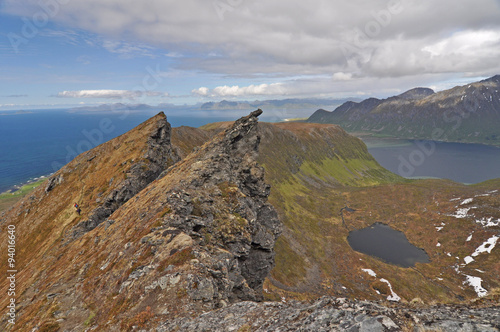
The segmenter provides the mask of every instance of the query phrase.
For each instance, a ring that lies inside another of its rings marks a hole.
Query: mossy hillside
[[[273,204],[282,206],[283,220],[290,231],[285,233],[277,244],[276,268],[272,272],[272,277],[281,284],[294,287],[288,289],[330,294],[360,298],[386,299],[375,292],[371,284],[382,278],[389,280],[395,292],[405,300],[419,298],[428,303],[460,302],[462,298],[473,299],[477,296],[471,287],[463,287],[464,274],[477,275],[476,269],[488,272],[481,275],[485,289],[492,290],[498,288],[499,264],[499,251],[483,255],[476,262],[463,266],[458,274],[454,268],[463,262],[464,257],[469,255],[487,239],[495,234],[496,229],[483,229],[470,218],[461,219],[449,216],[456,210],[457,203],[449,200],[458,197],[472,197],[489,191],[492,185],[473,188],[448,181],[434,180],[422,180],[405,183],[386,184],[369,187],[346,187],[340,192],[335,188],[324,187],[292,192],[290,185],[284,186]],[[343,214],[349,229],[359,229],[377,222],[383,222],[395,229],[404,232],[409,241],[429,254],[432,263],[417,265],[413,268],[403,268],[386,263],[378,259],[353,251],[347,243],[348,230],[343,225],[337,211],[346,203],[357,211]],[[314,271],[314,267],[320,268],[321,283],[295,277],[303,270]],[[302,257],[291,266],[286,264],[289,255]],[[377,278],[371,277],[361,269],[371,269],[377,273]],[[479,198],[488,198],[498,203],[499,197],[484,196]],[[465,241],[471,233],[475,235],[471,241]],[[500,217],[498,210],[492,216]]]
[[[262,143],[261,142],[259,161],[266,169],[267,177],[271,183],[280,183],[296,174],[302,179],[309,177],[329,184],[362,186],[403,180],[402,178],[382,168],[368,152],[366,145],[360,140],[348,134],[338,126],[300,123],[281,123],[272,125],[263,123],[261,127]]]
[[[336,126],[322,127],[317,125],[294,127],[294,124],[261,124],[262,138],[259,160],[266,170],[266,176],[272,187],[270,202],[276,207],[285,226],[285,230],[276,245],[276,266],[270,277],[270,282],[280,289],[276,294],[298,298],[295,292],[325,294],[378,299],[386,298],[376,292],[372,285],[384,278],[390,281],[395,292],[405,300],[419,298],[427,302],[459,302],[461,297],[472,300],[476,296],[471,287],[463,287],[464,275],[456,272],[453,267],[492,234],[471,221],[454,218],[447,215],[453,213],[454,205],[450,200],[458,196],[474,195],[499,185],[495,181],[479,186],[467,186],[444,180],[405,180],[380,167],[368,153],[365,145]],[[349,229],[366,227],[376,222],[383,222],[404,233],[411,243],[426,250],[431,258],[430,264],[419,264],[414,268],[402,268],[353,251],[347,243],[348,230],[343,225],[338,211],[346,204],[357,211],[343,214]],[[498,197],[483,196],[481,205],[494,216]],[[480,265],[495,272],[498,268],[493,261],[497,256],[491,255],[483,258]],[[485,285],[493,289],[498,286],[494,276],[485,278]],[[378,276],[374,278],[361,270],[368,268],[375,270]],[[473,232],[479,237],[467,244],[465,239]],[[449,226],[438,232],[437,228],[443,223]],[[468,274],[474,271],[467,266]]]
[[[209,140],[212,135],[209,131],[197,129],[192,127],[182,126],[172,129],[171,140],[173,145],[176,149],[176,151],[181,158],[183,158],[193,151],[194,148],[200,146],[204,143]]]

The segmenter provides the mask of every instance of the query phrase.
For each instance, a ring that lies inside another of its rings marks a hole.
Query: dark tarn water
[[[424,263],[429,263],[430,261],[426,251],[411,244],[403,233],[395,230],[388,226],[382,223],[376,223],[368,227],[358,230],[351,231],[347,239],[350,246],[356,251],[379,258],[388,263],[398,265],[404,267],[413,267],[417,262]]]
[[[491,179],[500,178],[500,148],[478,144],[451,143],[430,141],[400,140],[380,140],[366,139],[365,142],[368,146],[368,150],[379,163],[383,167],[406,178],[414,178],[425,177],[449,179],[460,183],[477,183]]]

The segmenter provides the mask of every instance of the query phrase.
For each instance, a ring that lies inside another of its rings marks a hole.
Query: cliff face
[[[262,299],[262,283],[274,264],[274,245],[282,226],[273,207],[267,203],[270,187],[265,183],[263,170],[255,161],[260,140],[257,130],[259,110],[239,120],[235,124],[200,147],[181,161],[174,151],[185,152],[186,148],[172,146],[170,142],[170,128],[162,113],[128,133],[80,156],[53,176],[45,188],[40,188],[9,212],[2,221],[2,231],[10,224],[15,224],[18,232],[19,268],[17,306],[18,319],[14,328],[2,318],[2,329],[59,328],[70,331],[80,331],[84,325],[104,330],[126,330],[136,326],[153,326],[158,320],[186,315],[190,312],[215,308],[235,301]],[[81,217],[71,210],[74,200],[83,208]],[[2,291],[6,290],[6,283],[2,281]]]

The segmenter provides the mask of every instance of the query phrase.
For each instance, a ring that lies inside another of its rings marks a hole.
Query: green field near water
[[[0,212],[5,211],[13,205],[22,198],[31,192],[37,187],[43,183],[48,179],[44,178],[37,181],[29,183],[23,186],[14,192],[10,191],[6,192],[0,194]]]

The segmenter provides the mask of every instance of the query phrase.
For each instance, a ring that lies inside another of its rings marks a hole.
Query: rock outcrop
[[[195,318],[181,318],[163,323],[156,330],[157,332],[178,331],[252,331],[260,332],[269,331],[309,331],[313,332],[328,331],[362,331],[366,332],[401,331],[433,331],[454,332],[477,331],[491,332],[497,331],[500,326],[500,308],[494,307],[473,309],[457,306],[439,306],[426,308],[396,307],[387,307],[375,302],[361,301],[354,301],[342,298],[324,297],[311,303],[294,301],[284,303],[274,302],[259,303],[251,302],[241,302],[222,309],[210,312]]]
[[[88,219],[80,222],[74,228],[72,234],[72,238],[77,238],[96,227],[101,223],[122,205],[153,181],[164,171],[176,162],[180,160],[179,156],[174,152],[171,142],[171,127],[164,116],[156,120],[156,126],[148,138],[146,150],[143,156],[133,162],[127,173],[126,178],[120,183],[104,198],[102,203],[90,213]],[[46,190],[53,186],[54,181],[59,179],[60,175],[50,180]]]
[[[274,245],[283,228],[276,211],[267,201],[271,188],[264,180],[264,170],[256,162],[260,140],[257,128],[258,118],[262,111],[258,110],[240,119],[179,161],[176,150],[185,154],[190,146],[173,147],[170,140],[170,127],[163,114],[159,114],[128,133],[81,155],[54,175],[45,187],[35,191],[30,198],[18,204],[5,218],[19,229],[18,246],[24,250],[19,254],[19,267],[31,271],[22,274],[16,285],[20,295],[17,299],[18,324],[28,329],[60,329],[66,331],[81,331],[85,325],[97,330],[114,331],[153,327],[159,322],[170,318],[188,316],[244,300],[263,300],[262,284],[274,265]],[[81,216],[73,210],[73,202],[78,202],[82,208]],[[1,320],[0,328],[9,327],[6,320]],[[19,213],[29,208],[31,213]]]
[[[274,244],[281,231],[282,226],[274,209],[267,201],[271,187],[264,182],[264,170],[254,161],[257,155],[260,138],[257,132],[257,117],[263,112],[259,110],[235,122],[233,126],[217,136],[183,161],[170,169],[164,180],[168,188],[166,192],[168,207],[173,211],[164,217],[164,226],[175,232],[180,231],[195,239],[200,245],[196,250],[206,252],[205,257],[210,266],[203,282],[198,283],[198,290],[189,294],[194,298],[207,298],[209,293],[220,301],[249,300],[262,300],[262,284],[274,264]],[[199,294],[205,288],[211,289],[205,294]],[[206,248],[217,248],[215,252]]]

